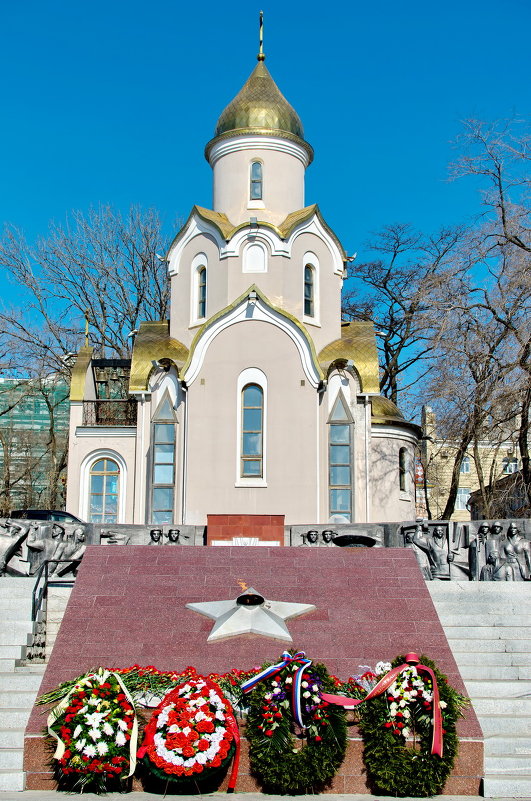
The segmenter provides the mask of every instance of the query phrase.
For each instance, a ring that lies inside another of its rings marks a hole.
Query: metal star
[[[315,606],[311,604],[290,603],[267,600],[254,589],[250,588],[233,600],[198,603],[187,603],[186,607],[216,621],[208,637],[207,642],[215,641],[247,633],[252,633],[288,642],[293,642],[288,630],[284,621],[314,610]]]

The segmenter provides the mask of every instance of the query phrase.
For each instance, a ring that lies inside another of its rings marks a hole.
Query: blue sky
[[[159,209],[168,227],[186,217],[193,203],[211,206],[211,171],[202,153],[221,111],[239,90],[256,63],[258,10],[264,9],[266,63],[282,92],[297,110],[317,156],[307,173],[307,203],[316,202],[350,254],[356,250],[362,259],[366,238],[385,223],[410,222],[428,231],[466,219],[478,210],[476,188],[469,182],[448,183],[447,164],[456,155],[451,143],[460,132],[460,120],[473,116],[487,120],[528,114],[530,106],[529,49],[531,5],[523,0],[463,0],[441,4],[411,3],[288,3],[284,2],[180,3],[176,0],[27,0],[23,3],[3,1],[0,13],[0,50],[4,113],[0,133],[0,221],[17,224],[30,239],[46,232],[49,220],[63,221],[70,209],[85,209],[105,202],[126,210],[132,203]]]

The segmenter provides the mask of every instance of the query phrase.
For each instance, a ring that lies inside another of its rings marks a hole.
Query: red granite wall
[[[414,555],[407,549],[321,548],[194,548],[175,546],[154,549],[147,546],[112,548],[91,546],[87,550],[42,683],[42,692],[100,665],[107,667],[153,664],[161,670],[177,670],[193,664],[200,672],[223,672],[234,666],[245,668],[278,658],[286,644],[255,635],[245,635],[219,642],[206,643],[213,621],[185,608],[185,603],[237,598],[243,581],[270,599],[314,604],[317,610],[287,622],[295,648],[305,650],[312,660],[324,662],[330,671],[344,679],[357,672],[360,665],[371,665],[411,650],[432,657],[454,686],[464,692],[464,686]],[[482,734],[473,710],[469,710],[457,728],[461,738],[461,756],[445,791],[450,794],[478,794],[483,768]],[[41,732],[44,721],[41,707],[32,712],[26,734],[27,789],[43,789],[50,786],[50,776],[46,769]],[[352,741],[346,761],[332,786],[332,792],[366,792],[359,739]],[[242,791],[255,789],[244,762],[238,788]]]
[[[207,545],[211,545],[213,541],[225,541],[232,542],[234,537],[257,538],[262,542],[278,543],[280,547],[284,545],[284,515],[227,515],[209,514],[207,518]]]

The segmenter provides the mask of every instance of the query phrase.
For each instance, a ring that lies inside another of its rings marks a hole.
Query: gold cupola
[[[258,63],[240,91],[224,110],[218,120],[214,137],[206,146],[205,155],[208,161],[213,146],[221,140],[244,135],[276,137],[292,141],[299,145],[306,151],[309,164],[313,159],[313,149],[304,139],[303,127],[299,116],[280,91],[264,63],[265,56],[260,52],[258,56]]]

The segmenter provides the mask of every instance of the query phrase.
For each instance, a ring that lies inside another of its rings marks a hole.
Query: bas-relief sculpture
[[[76,571],[85,551],[91,527],[80,524],[61,524],[49,521],[14,520],[7,518],[0,521],[0,575],[31,576],[35,575],[45,561],[49,561],[49,573],[51,577],[59,577]]]
[[[406,524],[401,527],[404,546],[413,550],[424,577],[428,580],[512,581],[531,581],[531,543],[522,533],[517,523],[504,521],[508,528],[504,534],[504,525],[499,521],[488,521],[461,523],[420,520],[413,524]]]
[[[319,526],[290,526],[290,546],[319,548],[328,547],[384,547],[384,531],[383,526],[362,524],[329,524]]]
[[[130,525],[122,524],[110,527],[103,526],[95,526],[96,532],[102,545],[110,546],[135,545],[159,546],[178,545],[204,545],[204,527],[198,527],[189,525],[161,527],[154,525]]]

